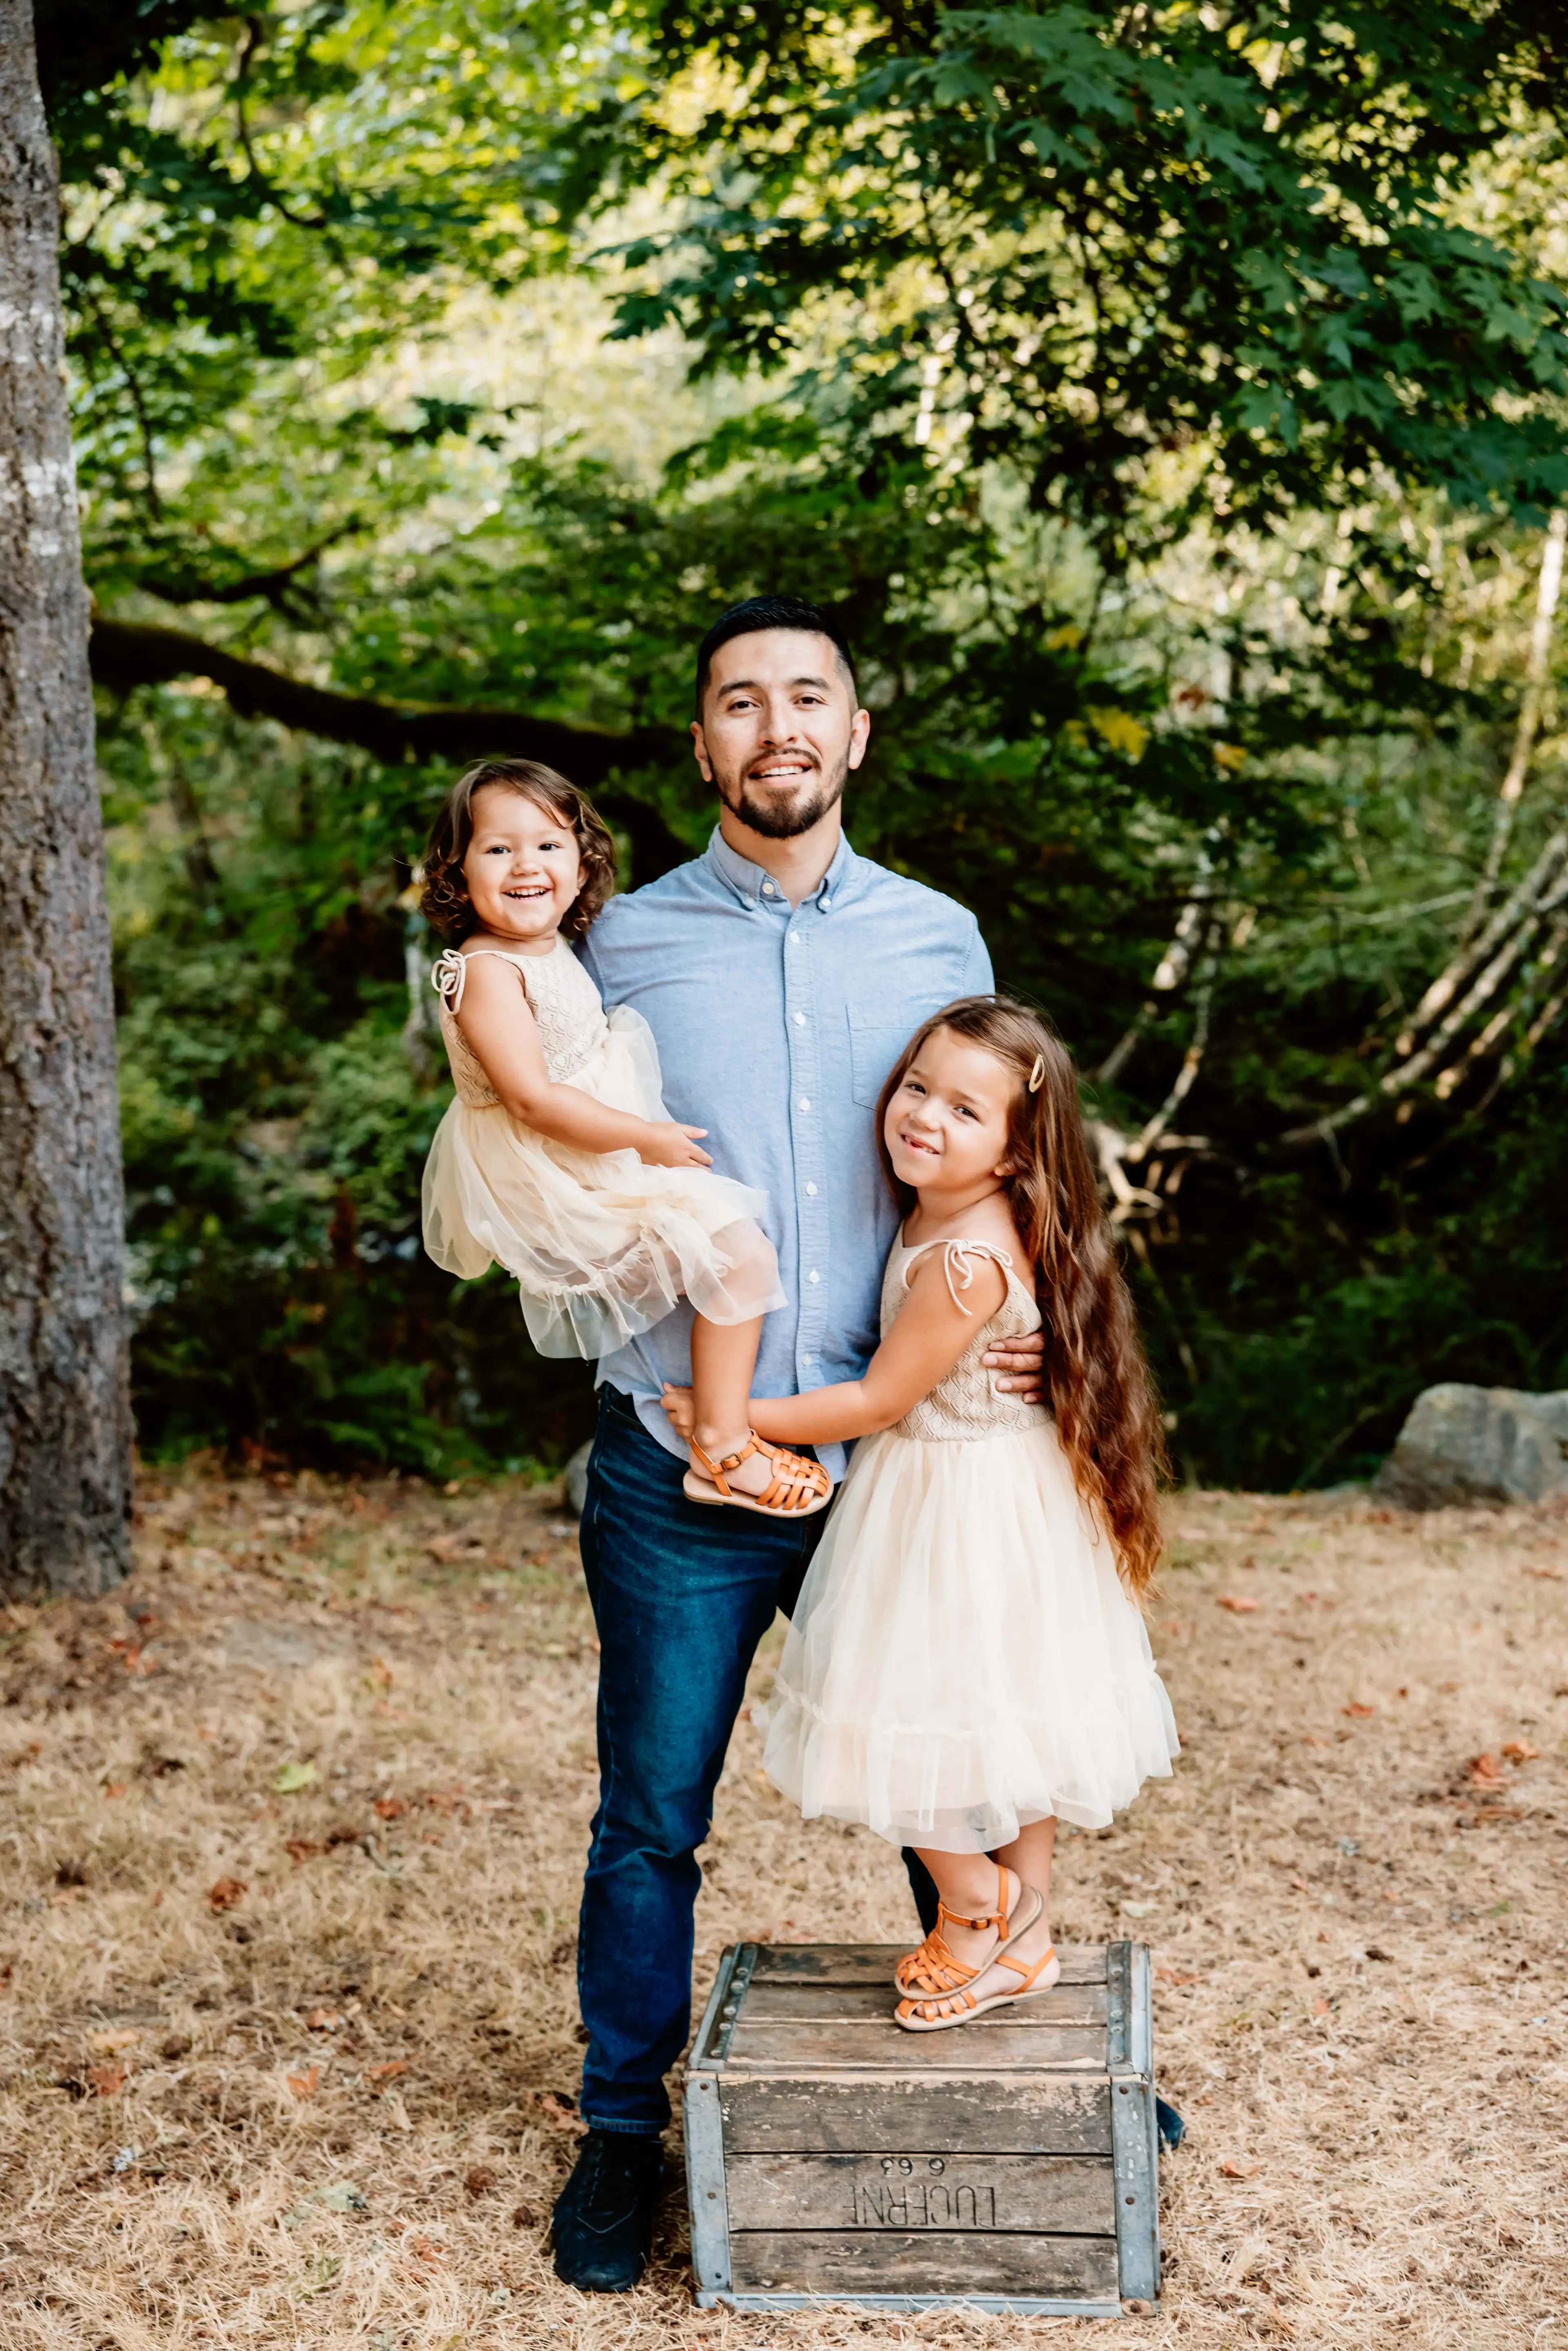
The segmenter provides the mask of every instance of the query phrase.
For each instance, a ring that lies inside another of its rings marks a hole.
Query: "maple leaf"
[[[210,1890],[208,1898],[211,1908],[216,1913],[222,1913],[234,1907],[242,1900],[248,1889],[246,1884],[231,1876],[225,1876],[216,1881]]]
[[[313,2064],[301,2074],[289,2074],[286,2075],[287,2086],[295,2098],[309,2098],[315,2095],[320,2083],[320,2067]]]

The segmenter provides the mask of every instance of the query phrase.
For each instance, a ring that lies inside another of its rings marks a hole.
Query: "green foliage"
[[[695,848],[712,810],[684,746],[694,640],[726,601],[781,586],[832,605],[852,631],[875,729],[850,812],[855,845],[974,906],[1005,985],[1050,1008],[1078,1053],[1098,1115],[1134,1137],[1207,1040],[1134,1249],[1178,1458],[1198,1477],[1289,1486],[1364,1471],[1430,1379],[1568,1379],[1555,1193],[1567,1121],[1560,1029],[1531,1029],[1556,982],[1542,949],[1494,1048],[1457,1091],[1307,1151],[1289,1133],[1362,1091],[1451,944],[1471,896],[1513,736],[1542,508],[1563,492],[1564,297],[1539,228],[1564,163],[1546,99],[1551,27],[1522,6],[997,11],[464,7],[346,0],[238,20],[152,13],[155,44],[54,93],[70,184],[66,258],[91,584],[116,616],[168,621],[350,694],[499,708],[669,742],[614,778]],[[446,1098],[405,890],[445,775],[244,725],[207,691],[158,688],[105,706],[142,1442],[425,1468],[560,1455],[588,1426],[587,1373],[532,1359],[504,1283],[452,1286],[418,1250],[418,1169]],[[1549,710],[1542,773],[1521,807],[1509,875],[1561,817],[1562,743]],[[496,349],[527,323],[541,344],[537,401],[490,394]],[[669,322],[680,324],[699,389],[674,387]]]

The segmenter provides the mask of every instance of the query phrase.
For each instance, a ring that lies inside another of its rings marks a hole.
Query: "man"
[[[632,1004],[654,1030],[671,1117],[703,1128],[716,1169],[770,1195],[769,1229],[790,1306],[765,1319],[754,1392],[784,1395],[859,1376],[875,1347],[881,1273],[897,1219],[875,1153],[873,1108],[900,1048],[933,1009],[993,985],[975,918],[946,897],[856,856],[841,830],[845,778],[862,763],[870,728],[841,631],[811,605],[762,597],[727,611],[699,647],[694,739],[698,766],[720,799],[719,824],[704,856],[607,907],[583,956],[608,1005]],[[798,1592],[824,1516],[792,1522],[692,1505],[681,1491],[686,1457],[658,1402],[664,1383],[689,1381],[689,1314],[684,1307],[601,1364],[601,1407],[581,1526],[582,1558],[601,1648],[598,1725],[601,1784],[580,1914],[578,1990],[588,2039],[580,2110],[590,2130],[553,2220],[557,2272],[586,2290],[625,2291],[642,2273],[661,2180],[666,2074],[688,2033],[694,1908],[715,1791],[757,1643]],[[990,1358],[1014,1389],[1033,1392],[1043,1350],[1038,1339]],[[835,1479],[844,1469],[844,1447],[817,1448]],[[916,1892],[935,1917],[928,1880]]]

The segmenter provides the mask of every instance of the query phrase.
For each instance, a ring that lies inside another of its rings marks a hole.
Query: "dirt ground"
[[[1160,2315],[1112,2322],[698,2313],[688,2296],[680,2193],[668,2199],[653,2272],[630,2298],[580,2298],[550,2275],[544,2223],[575,2144],[575,1901],[591,1801],[592,1630],[558,1495],[523,1487],[429,1489],[196,1474],[142,1486],[137,1576],[109,1602],[10,1609],[1,1641],[0,2351],[151,2351],[153,2346],[571,2346],[573,2351],[879,2344],[1003,2346],[1092,2326],[1097,2345],[1213,2350],[1249,2340],[1482,2350],[1563,2340],[1568,1743],[1568,1519],[1536,1513],[1391,1516],[1361,1503],[1184,1495],[1152,1625],[1185,1740],[1179,1771],[1103,1836],[1063,1840],[1055,1917],[1063,1940],[1134,1934],[1155,1948],[1159,2085],[1189,2123],[1186,2144],[1162,2165],[1166,2288]],[[911,1923],[897,1858],[863,1833],[804,1827],[759,1777],[758,1734],[742,1724],[721,1792],[697,1925],[702,1983],[731,1939],[897,1939]]]

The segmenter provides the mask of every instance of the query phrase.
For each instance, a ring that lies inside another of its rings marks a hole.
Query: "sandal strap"
[[[1050,1945],[1041,1959],[1031,1965],[1007,1954],[999,1955],[995,1964],[1007,1968],[1020,1974],[1025,1980],[1026,1987],[1049,1963],[1054,1956],[1054,1945]]]

